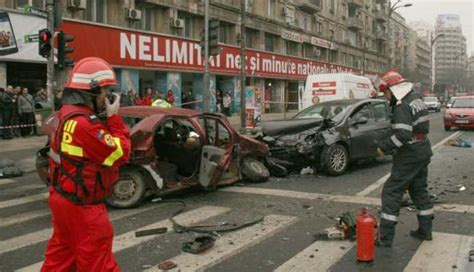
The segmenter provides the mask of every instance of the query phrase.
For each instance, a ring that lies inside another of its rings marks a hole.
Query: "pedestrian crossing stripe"
[[[14,199],[0,202],[0,209],[2,209],[20,205],[29,203],[37,201],[46,200],[49,194],[50,193],[41,193],[39,194],[30,195],[28,196]]]
[[[13,251],[18,249],[37,244],[43,242],[47,241],[51,237],[53,229],[52,228],[48,228],[33,232],[11,238],[6,240],[0,241],[0,254],[2,254]],[[143,212],[151,209],[156,206],[151,205],[142,209],[138,209],[118,211],[110,216],[111,221],[117,220]]]
[[[4,218],[0,221],[0,227],[5,227],[26,222],[37,218],[45,216],[50,215],[50,210],[48,209],[43,209],[39,210],[34,210],[29,212],[18,214]]]
[[[434,272],[457,271],[474,271],[474,263],[468,261],[469,255],[469,251],[474,249],[474,237],[447,233],[433,232],[433,241],[426,241],[422,243],[404,270],[406,272],[418,272],[425,271]]]
[[[0,179],[0,185],[5,185],[15,183],[15,180],[11,179]]]
[[[280,230],[289,226],[297,221],[297,217],[278,215],[269,215],[264,217],[263,222],[237,231],[225,234],[217,239],[214,246],[210,249],[200,254],[183,253],[173,258],[172,261],[179,264],[177,268],[171,271],[189,272],[196,271],[203,271],[208,268],[226,260],[240,253],[244,250],[270,237]],[[151,268],[144,271],[150,272],[157,271],[161,271],[156,264]]]
[[[117,252],[140,244],[156,238],[162,235],[156,235],[140,237],[135,237],[135,232],[140,230],[163,227],[171,229],[172,227],[172,222],[168,219],[167,219],[145,226],[137,230],[132,230],[114,237],[113,246],[113,252]],[[212,206],[204,206],[199,208],[180,214],[174,218],[178,223],[185,225],[191,225],[211,218],[230,211],[230,209],[228,208]],[[32,265],[16,270],[25,272],[34,271],[40,271],[43,262],[39,262]],[[151,204],[148,208],[155,208],[157,207]],[[136,210],[138,214],[144,210]],[[2,245],[0,241],[0,250]]]

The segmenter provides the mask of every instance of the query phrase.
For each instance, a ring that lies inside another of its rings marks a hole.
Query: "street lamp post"
[[[433,54],[433,46],[434,46],[437,39],[445,36],[445,34],[439,34],[435,37],[433,39],[433,33],[431,33],[431,45],[430,49],[431,67],[431,89],[434,90],[435,80],[435,64],[436,58]]]
[[[401,1],[403,0],[396,0],[394,4],[391,4],[389,0],[389,2],[390,8],[389,6],[388,20],[387,33],[388,37],[387,41],[389,46],[388,45],[389,51],[388,49],[389,57],[389,69],[392,64],[392,49],[391,51],[392,46],[391,39],[391,35],[390,30],[391,32],[391,17],[394,11],[395,12],[398,8],[410,7],[414,5],[410,3],[405,4],[401,4]]]

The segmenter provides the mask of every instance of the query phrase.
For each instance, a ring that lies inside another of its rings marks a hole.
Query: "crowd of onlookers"
[[[35,123],[35,105],[38,103],[47,102],[47,96],[44,89],[39,89],[34,96],[30,94],[28,88],[14,87],[10,85],[5,88],[0,88],[0,137],[4,139],[12,139],[15,137],[25,137],[37,135]]]
[[[181,98],[181,104],[176,104],[176,98],[172,90],[168,90],[165,95],[159,90],[155,91],[151,88],[147,88],[143,96],[141,96],[137,93],[132,90],[122,93],[121,104],[123,106],[163,106],[162,102],[166,102],[168,104],[167,107],[172,106],[190,109],[196,109],[200,101],[196,100],[193,94],[192,90],[184,91]],[[229,92],[226,92],[224,96],[221,91],[217,89],[216,94],[216,112],[222,113],[227,116],[231,116],[232,98]]]
[[[27,88],[9,86],[5,89],[0,87],[0,138],[7,139],[12,139],[15,137],[25,137],[37,135],[35,123],[35,106],[48,102],[47,92],[42,88],[32,95]],[[176,104],[176,98],[171,89],[164,93],[159,90],[155,91],[151,88],[147,88],[142,96],[132,90],[122,93],[121,106],[152,106],[178,107],[190,109],[198,109],[198,104],[203,102],[195,99],[192,90],[183,91],[181,99],[181,104]],[[222,113],[231,117],[232,98],[228,91],[224,95],[220,90],[216,90],[216,112]],[[54,109],[60,108],[60,92],[54,94]]]

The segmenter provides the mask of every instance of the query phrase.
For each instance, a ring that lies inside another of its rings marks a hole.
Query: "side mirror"
[[[368,123],[368,119],[365,117],[361,117],[356,120],[351,120],[350,124],[353,126],[357,125],[364,124]]]

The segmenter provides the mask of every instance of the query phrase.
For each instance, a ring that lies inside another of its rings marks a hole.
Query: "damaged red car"
[[[255,182],[261,182],[267,180],[269,176],[269,172],[264,163],[269,150],[265,144],[248,137],[239,134],[231,125],[227,119],[222,114],[202,113],[197,111],[177,108],[169,109],[139,106],[140,107],[122,107],[119,112],[131,129],[132,152],[129,162],[120,168],[120,180],[115,184],[113,193],[106,201],[110,206],[118,208],[128,208],[137,206],[148,196],[161,196],[193,187],[200,186],[207,189],[213,189],[220,185],[231,184],[243,179]],[[43,181],[49,184],[47,176],[47,163],[44,159],[49,149],[45,148],[37,154],[37,170]]]

